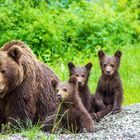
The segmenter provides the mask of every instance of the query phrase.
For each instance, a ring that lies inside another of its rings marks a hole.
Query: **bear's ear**
[[[70,70],[74,68],[75,68],[75,66],[72,62],[68,62],[68,66]]]
[[[56,89],[56,87],[58,83],[59,82],[55,79],[51,79],[51,84],[54,89]]]
[[[14,45],[9,49],[8,54],[11,58],[12,57],[15,61],[18,61],[22,54],[22,52],[19,46],[15,45]]]
[[[99,50],[98,53],[98,57],[101,58],[105,56],[105,54],[103,50]]]
[[[117,50],[114,55],[116,57],[120,58],[122,54],[123,53],[119,50]]]
[[[77,82],[77,77],[75,76],[71,76],[69,80],[69,83],[71,83],[75,85]]]
[[[92,66],[92,62],[90,62],[86,64],[85,67],[89,70],[90,70]]]

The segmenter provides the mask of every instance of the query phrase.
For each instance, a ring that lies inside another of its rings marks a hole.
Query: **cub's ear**
[[[74,68],[75,66],[72,62],[68,62],[68,66],[70,70]]]
[[[76,84],[77,82],[77,77],[75,76],[71,76],[69,80],[69,83]]]
[[[51,84],[54,89],[56,89],[56,87],[58,83],[59,82],[55,79],[51,79]]]
[[[20,47],[16,45],[14,45],[9,49],[8,54],[8,55],[14,59],[14,60],[18,62],[18,61],[22,54],[22,51]]]
[[[92,67],[92,62],[90,62],[86,64],[85,66],[89,71]]]
[[[101,58],[104,56],[105,56],[105,54],[103,50],[99,50],[98,53],[98,57]]]
[[[116,57],[120,58],[122,56],[122,52],[119,50],[117,50],[114,55]]]

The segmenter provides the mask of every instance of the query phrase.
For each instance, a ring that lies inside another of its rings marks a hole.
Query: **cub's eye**
[[[103,64],[104,69],[107,65],[108,64]]]
[[[79,77],[78,73],[77,75],[76,73],[76,77]]]
[[[65,88],[62,90],[65,92],[67,92],[67,89]]]
[[[81,75],[84,79],[85,75],[84,74]]]
[[[56,91],[58,94],[59,90],[59,89],[57,89]]]
[[[5,70],[2,70],[1,73],[5,73]]]
[[[111,67],[114,67],[114,64],[111,64]]]

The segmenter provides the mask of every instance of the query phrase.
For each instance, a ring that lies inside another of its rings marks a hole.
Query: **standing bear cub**
[[[53,78],[51,82],[54,89],[57,97],[60,102],[60,109],[57,110],[58,114],[58,121],[61,120],[59,127],[66,129],[70,131],[77,132],[82,132],[86,130],[86,132],[93,132],[93,121],[91,117],[87,111],[84,107],[79,96],[79,93],[77,89],[77,79],[75,76],[71,76],[68,82],[58,82],[54,79]]]
[[[71,62],[69,62],[68,64],[69,70],[69,72],[70,76],[74,76],[73,75],[77,77],[78,87],[79,95],[81,98],[82,102],[84,106],[87,110],[88,112],[90,109],[90,105],[91,95],[88,85],[88,81],[90,73],[92,67],[92,63],[90,62],[85,65],[86,66],[81,67],[77,67]]]
[[[99,57],[102,74],[98,82],[96,92],[92,99],[94,103],[95,107],[95,109],[96,115],[94,112],[93,118],[96,117],[94,118],[98,119],[105,116],[106,115],[110,112],[113,114],[117,113],[121,111],[121,107],[123,99],[123,92],[122,83],[119,74],[118,70],[119,68],[121,55],[122,55],[121,51],[117,50],[113,56],[107,56],[101,49],[98,53],[98,57]]]

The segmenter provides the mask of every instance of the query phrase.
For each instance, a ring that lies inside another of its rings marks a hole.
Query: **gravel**
[[[123,109],[120,113],[112,115],[109,114],[102,119],[99,123],[95,123],[95,129],[94,133],[73,134],[62,134],[55,136],[53,134],[53,139],[64,140],[104,140],[140,140],[140,103],[136,104],[123,107]],[[28,140],[28,138],[26,138],[18,134],[13,134],[15,135],[12,135],[7,138],[3,139],[4,140]],[[51,140],[52,140],[52,136],[51,139],[49,136],[51,135],[47,133],[44,133],[44,138],[48,139],[50,138]],[[37,139],[41,139],[39,135],[35,138]]]

